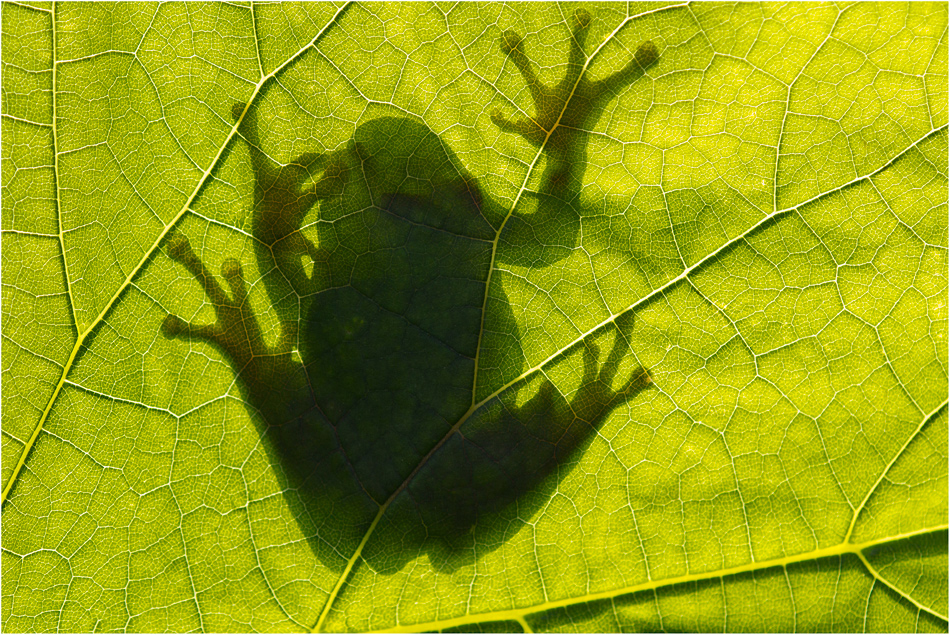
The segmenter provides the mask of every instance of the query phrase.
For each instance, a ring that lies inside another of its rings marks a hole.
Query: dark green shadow
[[[513,123],[493,114],[495,124],[543,148],[547,161],[537,210],[529,220],[513,217],[502,227],[506,207],[485,196],[478,184],[431,129],[409,118],[383,117],[360,125],[346,148],[327,154],[307,153],[282,166],[263,153],[257,110],[236,104],[233,115],[243,118],[240,133],[248,146],[255,178],[253,233],[259,269],[277,273],[263,279],[282,329],[278,343],[269,347],[249,303],[240,263],[227,259],[220,273],[227,290],[200,260],[182,234],[171,235],[166,251],[198,280],[215,309],[216,322],[197,326],[170,314],[161,327],[166,336],[211,343],[222,351],[233,367],[293,513],[317,556],[329,567],[343,567],[340,555],[352,553],[381,506],[391,501],[384,522],[404,537],[398,543],[368,547],[364,555],[377,571],[399,571],[408,559],[427,551],[436,567],[453,569],[471,560],[473,534],[492,532],[490,520],[519,500],[519,515],[530,514],[569,471],[612,409],[650,385],[649,372],[634,365],[616,389],[610,388],[630,351],[625,338],[633,317],[618,320],[614,342],[599,370],[597,345],[580,343],[564,355],[579,355],[583,371],[579,389],[567,400],[547,378],[529,388],[527,379],[509,391],[538,390],[518,408],[513,399],[493,399],[469,416],[486,289],[494,239],[537,241],[548,253],[542,265],[555,263],[577,245],[581,216],[571,207],[577,199],[586,158],[587,128],[619,87],[635,80],[656,57],[655,46],[646,42],[624,70],[599,83],[580,80],[589,15],[575,13],[569,72],[553,89],[537,84],[518,37],[506,32],[500,45],[530,85],[538,113],[532,120]],[[306,214],[320,202],[319,245],[300,230]],[[516,338],[505,359],[516,376],[522,372],[525,357]],[[502,323],[515,324],[510,307],[503,301]]]

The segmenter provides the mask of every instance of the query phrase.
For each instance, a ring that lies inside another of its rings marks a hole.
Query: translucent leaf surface
[[[948,609],[947,4],[406,4],[3,3],[2,154],[2,626],[5,631],[805,631],[946,631]]]

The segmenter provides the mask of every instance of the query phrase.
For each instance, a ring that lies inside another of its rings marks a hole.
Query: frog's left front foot
[[[171,313],[164,319],[161,329],[165,337],[183,337],[187,339],[205,341],[218,347],[228,355],[238,368],[244,367],[253,357],[273,354],[264,343],[259,326],[248,301],[247,291],[240,263],[235,259],[226,259],[222,265],[221,274],[231,291],[230,295],[224,290],[216,278],[194,252],[187,238],[177,233],[170,238],[167,251],[170,257],[184,266],[202,286],[215,311],[216,321],[210,324],[193,324]]]

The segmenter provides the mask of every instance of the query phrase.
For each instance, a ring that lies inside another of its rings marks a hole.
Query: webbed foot
[[[600,355],[600,347],[594,343],[585,345],[583,352],[583,373],[580,387],[568,404],[575,417],[596,428],[604,417],[621,403],[633,397],[653,384],[649,370],[641,365],[632,369],[623,384],[617,389],[611,388],[619,370],[621,362],[629,349],[619,327],[616,339],[605,362],[598,368],[598,362]],[[519,409],[529,413],[546,413],[552,410],[556,400],[562,398],[552,382],[545,381],[536,395]]]
[[[506,118],[497,110],[491,114],[491,121],[504,131],[518,134],[538,147],[559,124],[582,130],[590,117],[598,109],[595,103],[601,94],[614,94],[621,86],[631,83],[640,77],[646,69],[659,59],[659,50],[653,42],[648,40],[642,43],[626,66],[603,80],[593,82],[582,76],[589,59],[583,50],[592,20],[590,13],[583,9],[578,9],[572,16],[570,47],[567,73],[561,81],[550,87],[540,82],[526,53],[523,37],[511,30],[504,32],[499,40],[499,48],[517,67],[531,93],[536,113],[532,118],[513,121]]]
[[[208,342],[220,348],[238,368],[242,368],[253,358],[283,352],[270,350],[264,342],[259,325],[248,301],[247,289],[240,262],[230,257],[222,263],[221,275],[230,290],[230,294],[226,292],[218,280],[198,257],[193,250],[187,238],[177,232],[168,240],[167,253],[171,258],[185,267],[200,284],[214,309],[216,321],[209,324],[193,324],[173,314],[167,315],[160,328],[166,337],[177,337]],[[284,330],[280,346],[289,348],[288,328]]]
[[[619,369],[620,363],[628,349],[622,333],[618,331],[617,338],[612,347],[607,359],[598,371],[597,365],[600,349],[596,344],[592,344],[584,349],[584,371],[581,388],[571,402],[571,407],[579,418],[594,425],[622,402],[634,396],[652,384],[652,378],[648,370],[642,366],[634,368],[620,387],[616,390],[611,387]]]

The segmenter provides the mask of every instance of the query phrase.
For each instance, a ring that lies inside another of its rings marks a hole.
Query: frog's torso
[[[369,205],[337,220],[337,231],[353,246],[339,256],[347,281],[314,294],[299,334],[301,354],[313,387],[315,400],[338,431],[342,451],[353,459],[353,467],[366,490],[376,501],[384,502],[426,454],[471,405],[476,355],[495,230],[482,213],[480,196],[443,147],[438,137],[423,125],[410,120],[385,117],[359,127],[355,139],[361,170],[374,188]]]
[[[256,181],[253,231],[261,271],[276,267],[300,301],[298,313],[281,313],[288,285],[266,287],[281,320],[282,335],[274,347],[266,344],[249,305],[239,262],[226,260],[222,276],[231,290],[228,294],[180,235],[169,241],[169,254],[194,274],[216,309],[216,323],[198,327],[170,314],[162,327],[167,335],[211,342],[229,357],[283,475],[285,488],[301,504],[311,531],[328,515],[355,528],[366,527],[378,510],[394,502],[389,513],[422,540],[462,535],[484,514],[496,511],[531,489],[589,438],[605,414],[625,397],[649,384],[648,374],[638,368],[618,391],[609,388],[625,349],[619,336],[599,373],[596,346],[583,347],[583,383],[570,404],[546,379],[529,402],[515,409],[495,399],[474,411],[477,359],[488,305],[497,324],[515,325],[509,304],[487,290],[491,267],[499,261],[498,241],[524,242],[536,253],[549,248],[566,253],[576,246],[580,217],[570,204],[577,200],[586,152],[586,128],[616,84],[632,82],[656,56],[652,47],[613,77],[594,84],[580,78],[581,48],[590,16],[576,14],[568,76],[556,87],[535,92],[538,121],[509,122],[496,113],[491,118],[503,131],[517,133],[547,153],[547,166],[532,223],[514,216],[484,193],[438,136],[422,123],[403,117],[380,117],[359,126],[347,148],[325,155],[305,154],[285,166],[274,163],[262,152],[256,114],[241,103],[233,110],[249,148]],[[535,82],[518,38],[506,32],[501,46],[529,82]],[[502,359],[509,377],[519,377],[524,361],[516,332]],[[319,200],[322,228],[314,241],[300,228],[307,213]],[[571,127],[557,128],[564,113]]]

